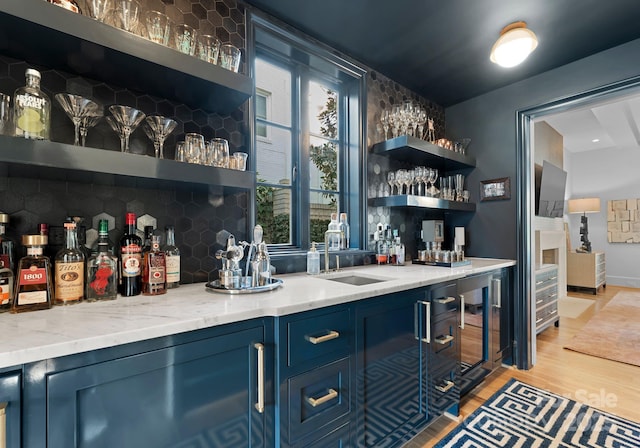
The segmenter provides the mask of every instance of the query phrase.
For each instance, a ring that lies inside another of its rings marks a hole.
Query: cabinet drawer
[[[553,285],[542,290],[536,291],[536,307],[540,307],[552,301],[557,299],[557,284]]]
[[[288,430],[289,441],[293,442],[327,425],[350,412],[350,375],[349,358],[342,359],[289,379],[287,392],[289,413]]]
[[[452,317],[432,324],[432,333],[431,344],[433,353],[441,357],[457,357],[458,338],[458,323],[456,318]]]
[[[429,406],[433,414],[440,415],[453,406],[459,403],[460,397],[460,382],[457,367],[447,369],[442,369],[432,373],[429,383]]]
[[[457,285],[454,283],[437,287],[432,290],[430,295],[431,303],[431,309],[432,317],[438,320],[442,314],[456,312],[459,310],[460,302],[457,296]]]
[[[304,440],[295,444],[294,448],[344,448],[350,446],[352,446],[350,442],[350,424],[348,423],[328,433],[323,435],[319,439]]]
[[[310,315],[306,312],[303,318],[289,321],[287,325],[287,362],[289,367],[325,357],[334,355],[333,360],[349,352],[351,336],[349,310],[343,309],[329,313]]]

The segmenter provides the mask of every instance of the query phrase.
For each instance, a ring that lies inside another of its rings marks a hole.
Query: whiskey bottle
[[[84,298],[85,278],[85,257],[83,253],[79,248],[78,243],[76,226],[75,222],[64,222],[65,234],[65,246],[55,255],[55,303],[62,305],[72,304],[81,302]]]
[[[165,254],[166,272],[166,288],[177,288],[179,285],[181,273],[180,268],[180,253],[179,249],[175,244],[175,228],[171,224],[165,227],[166,237],[166,243],[163,249]]]
[[[142,242],[140,237],[136,233],[136,217],[135,213],[127,213],[125,220],[125,231],[120,241],[120,294],[124,296],[133,296],[141,294],[141,269],[142,265],[141,254],[141,248]]]
[[[144,253],[142,280],[142,295],[158,295],[166,293],[166,267],[165,254],[160,249],[160,235],[151,235],[151,245],[150,250]]]
[[[11,309],[12,314],[27,311],[33,311],[51,308],[53,300],[53,289],[51,273],[51,264],[49,258],[43,255],[43,249],[47,242],[47,237],[40,235],[23,235],[22,240],[22,245],[26,247],[27,255],[19,260],[17,270],[15,288],[15,295]]]
[[[13,272],[10,268],[6,267],[3,260],[0,260],[0,313],[10,310],[11,304],[13,299],[14,277]]]
[[[16,251],[15,241],[6,235],[6,227],[9,222],[9,215],[5,213],[0,212],[0,260],[5,268],[15,271]]]
[[[87,262],[87,273],[86,296],[86,301],[112,300],[117,298],[118,276],[118,264],[117,259],[113,254],[108,235],[108,220],[100,220],[99,225],[99,235],[98,242],[95,254],[91,255]]]
[[[26,78],[26,86],[18,88],[14,94],[14,116],[15,136],[31,139],[45,140],[49,140],[50,124],[50,113],[51,105],[49,97],[40,89],[40,72],[33,69],[27,69],[25,74]]]

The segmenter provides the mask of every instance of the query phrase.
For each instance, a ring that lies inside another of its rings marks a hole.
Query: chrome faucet
[[[343,230],[327,230],[324,235],[324,245],[325,267],[325,273],[329,273],[329,234],[335,234],[340,236],[340,238],[343,238]],[[339,258],[336,254],[336,270],[339,270]]]

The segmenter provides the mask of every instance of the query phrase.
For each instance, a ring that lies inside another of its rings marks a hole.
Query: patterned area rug
[[[438,443],[434,448],[454,447],[479,448],[516,447],[552,447],[567,448],[571,447],[588,448],[602,447],[621,448],[636,448],[640,446],[640,424],[626,420],[515,380],[511,379],[507,384]]]
[[[616,294],[612,300],[586,323],[565,348],[590,355],[625,363],[640,366],[640,293],[629,291],[623,291]]]

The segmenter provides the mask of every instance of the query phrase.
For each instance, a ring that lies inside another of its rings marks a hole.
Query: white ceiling
[[[605,101],[544,117],[542,120],[546,122],[563,136],[564,149],[572,153],[592,150],[614,148],[627,148],[640,147],[640,96],[637,92],[632,95]]]

